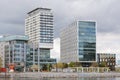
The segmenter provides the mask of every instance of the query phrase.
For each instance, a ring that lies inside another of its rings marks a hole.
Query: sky
[[[75,20],[82,20],[80,21],[88,20],[86,21],[90,20],[95,21],[97,24],[97,52],[111,53],[115,53],[119,54],[120,52],[120,9],[119,11],[120,5],[120,0],[0,0],[0,34],[13,34],[24,35],[24,26],[25,26],[24,22],[26,15],[26,13],[38,7],[40,7],[51,8],[54,15],[54,37],[55,35],[54,44],[54,49],[50,52],[52,52],[51,56],[54,58],[59,58],[60,52],[60,37],[59,39],[60,33],[59,35],[61,28],[65,27]]]

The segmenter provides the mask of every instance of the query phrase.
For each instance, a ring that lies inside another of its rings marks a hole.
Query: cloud
[[[22,34],[20,35],[24,35],[24,28],[20,26],[24,26],[22,25],[14,24],[14,27],[13,24],[6,23],[8,24],[1,23],[0,26],[0,32],[1,36],[3,34],[13,34],[14,36],[14,34],[18,35]]]
[[[14,0],[8,1],[10,0],[2,0],[4,1],[0,1],[0,11],[1,9],[0,18],[0,34],[24,34],[24,26],[25,28],[24,24],[25,26],[24,22],[27,12],[28,12],[33,9],[40,6],[37,5],[38,3],[31,0],[32,1],[26,0],[22,0],[18,1]]]
[[[116,33],[116,34],[120,32],[119,25],[120,27],[119,20],[120,20],[119,16],[120,12],[119,10],[120,4],[119,6],[120,1],[118,0],[59,0],[61,1],[54,0],[50,1],[47,0],[43,1],[44,5],[44,6],[51,7],[54,13],[55,19],[54,17],[55,21],[55,36],[59,36],[59,33],[58,33],[61,28],[66,26],[75,20],[93,20],[97,22],[97,26],[99,34],[100,33]]]
[[[106,34],[102,33],[101,34],[97,34],[97,52],[100,53],[100,52],[105,53],[114,53],[119,54],[120,52],[120,48],[119,50],[120,45],[119,47],[120,41],[120,37],[119,38],[118,35],[114,34],[110,33]],[[119,35],[120,36],[120,33]]]
[[[119,17],[120,12],[119,10],[120,4],[119,6],[120,1],[118,0],[40,0],[22,0],[18,1],[14,0],[7,1],[9,0],[3,0],[1,1],[0,2],[0,11],[1,9],[0,18],[0,25],[4,23],[5,24],[9,24],[13,25],[8,27],[10,27],[12,28],[10,29],[14,29],[12,26],[15,26],[16,26],[16,24],[20,26],[20,24],[23,31],[24,29],[24,20],[26,16],[26,13],[38,7],[46,7],[51,8],[54,14],[54,21],[55,33],[55,37],[58,37],[61,28],[66,26],[75,20],[92,20],[96,21],[98,26],[97,25],[98,31],[98,32],[103,33],[120,33],[120,28],[119,30],[120,23],[119,25],[120,15]],[[22,31],[18,31],[17,34],[21,34]],[[6,25],[0,27],[0,28],[4,27]],[[7,33],[11,33],[10,31]],[[112,28],[112,32],[111,30]]]

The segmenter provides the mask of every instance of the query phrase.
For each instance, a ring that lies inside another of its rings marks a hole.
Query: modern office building
[[[56,63],[56,59],[54,59],[50,58],[50,51],[53,47],[53,15],[51,9],[45,8],[37,8],[27,13],[27,16],[25,20],[25,35],[28,35],[29,37],[29,44],[32,49],[30,49],[30,54],[27,55],[30,56],[30,55],[33,57],[29,58],[28,65],[30,66],[34,64],[38,65],[39,67],[40,68],[45,65],[47,64],[51,64]]]
[[[60,38],[61,42],[60,40],[61,48],[61,62],[69,63],[70,62],[79,62],[84,63],[95,62],[96,60],[96,23],[92,21],[76,21],[74,22],[67,27],[65,27],[65,28],[61,30]]]
[[[116,60],[116,54],[104,53],[97,53],[97,60],[98,64],[101,64],[103,61],[105,63],[107,67],[108,67],[112,70],[115,70]]]
[[[16,68],[24,68],[26,64],[26,60],[27,48],[28,36],[14,35],[4,35],[6,36],[2,36],[0,39],[0,54],[2,57],[2,62],[3,60],[2,64],[3,62],[3,67],[7,67],[11,64],[14,64]]]

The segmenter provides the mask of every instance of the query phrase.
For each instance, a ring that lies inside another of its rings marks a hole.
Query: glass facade
[[[40,68],[42,68],[44,64],[55,64],[56,63],[56,59],[50,58],[50,49],[41,48],[40,47],[38,52],[38,49],[29,48],[29,50],[27,51],[29,51],[27,55],[27,59],[26,57],[27,61],[26,66],[29,67],[30,67],[34,64],[39,65],[40,65]],[[40,64],[38,64],[38,63],[39,63]]]
[[[50,58],[50,49],[46,49],[42,48],[41,50],[40,48],[40,54],[41,52],[40,57],[41,58]]]
[[[79,56],[79,61],[96,61],[96,27],[95,29],[96,23],[95,22],[83,21],[78,21],[78,48],[79,48],[78,52]]]

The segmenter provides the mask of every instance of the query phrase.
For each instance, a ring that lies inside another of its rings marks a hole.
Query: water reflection
[[[13,78],[15,79],[11,78],[0,78],[0,80],[120,80],[120,78]]]

